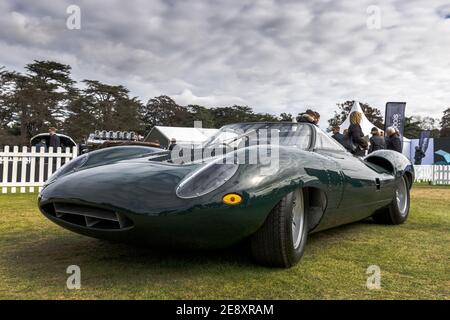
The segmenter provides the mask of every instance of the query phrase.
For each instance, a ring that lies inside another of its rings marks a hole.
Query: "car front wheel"
[[[253,236],[251,242],[252,252],[255,259],[261,263],[267,266],[288,268],[293,266],[299,261],[303,254],[305,245],[307,239],[308,227],[306,210],[307,206],[303,191],[299,189],[286,195],[272,210],[259,230]]]

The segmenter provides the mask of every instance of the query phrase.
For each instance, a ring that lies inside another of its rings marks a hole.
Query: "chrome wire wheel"
[[[397,205],[399,212],[402,217],[405,217],[407,213],[408,203],[408,194],[406,182],[404,178],[401,178],[398,186],[396,192],[396,199]]]
[[[302,238],[304,219],[304,203],[303,194],[302,190],[299,189],[294,192],[293,198],[292,219],[292,238],[294,249],[297,249],[299,246]]]

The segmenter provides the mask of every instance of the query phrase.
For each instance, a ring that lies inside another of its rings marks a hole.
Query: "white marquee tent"
[[[360,125],[364,135],[368,135],[370,136],[371,129],[376,126],[368,120],[363,111],[359,103],[360,102],[355,102],[352,107],[347,117],[344,122],[340,125],[340,129],[341,133],[350,126],[350,114],[355,111],[361,112],[363,115],[362,120]],[[381,131],[385,131],[380,128],[377,128]]]

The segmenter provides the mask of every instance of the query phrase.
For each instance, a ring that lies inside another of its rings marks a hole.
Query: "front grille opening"
[[[42,206],[42,210],[46,213],[60,220],[85,227],[90,228],[109,230],[117,230],[127,228],[133,225],[132,221],[122,214],[121,213],[106,209],[88,206],[68,203],[53,203]]]
[[[54,207],[55,206],[51,203],[41,206],[41,210],[45,212],[46,214],[54,216],[56,215]]]

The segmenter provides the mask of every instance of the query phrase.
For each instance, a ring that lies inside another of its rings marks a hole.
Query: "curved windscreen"
[[[246,145],[267,144],[289,146],[295,146],[301,149],[305,150],[309,148],[311,143],[311,137],[312,133],[309,125],[302,123],[242,123],[224,126],[212,137],[204,144],[205,149],[219,145],[236,148]]]

